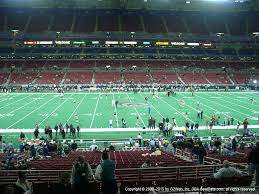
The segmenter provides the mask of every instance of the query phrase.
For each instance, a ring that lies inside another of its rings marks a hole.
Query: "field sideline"
[[[85,129],[100,128],[108,128],[108,123],[109,119],[113,119],[113,128],[121,128],[121,119],[126,118],[128,128],[138,128],[147,127],[149,115],[148,112],[148,106],[150,106],[152,116],[156,118],[157,123],[161,121],[163,117],[168,117],[171,122],[173,117],[177,119],[177,126],[185,126],[186,112],[188,112],[188,120],[192,123],[198,122],[200,126],[204,126],[206,120],[210,118],[213,113],[220,114],[222,124],[224,118],[235,117],[234,125],[237,119],[242,122],[244,118],[248,118],[249,123],[253,125],[258,125],[259,107],[259,93],[249,92],[196,92],[193,98],[189,92],[178,92],[176,97],[167,97],[164,92],[154,96],[149,93],[140,93],[136,94],[130,93],[98,93],[66,93],[62,99],[58,93],[20,93],[0,94],[0,129],[5,129],[7,133],[14,129],[33,129],[36,123],[42,128],[49,124],[53,128],[55,124],[68,122],[77,125],[75,114],[78,114],[78,119],[80,127]],[[204,119],[197,119],[197,109],[204,110]],[[119,104],[118,108],[112,107],[112,100],[118,100]],[[184,107],[180,107],[179,103],[180,99],[185,101]],[[139,116],[139,126],[136,125],[136,117]],[[256,101],[253,105],[250,101],[252,97]],[[144,97],[149,97],[146,104]],[[197,106],[197,100],[200,104],[199,109]]]

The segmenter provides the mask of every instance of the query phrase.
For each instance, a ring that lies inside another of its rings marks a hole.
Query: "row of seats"
[[[77,159],[79,155],[83,155],[90,165],[94,168],[100,163],[101,159],[101,152],[72,152],[66,157],[54,156],[50,159],[44,160],[35,160],[31,161],[31,165],[32,169],[54,169],[67,170],[72,168],[72,166]],[[109,152],[110,158],[111,159],[116,161],[116,168],[120,169],[121,168],[140,168],[145,161],[146,157],[141,155],[149,152],[145,151],[116,151],[114,152]],[[169,153],[163,152],[161,156],[148,157],[150,160],[153,167],[157,165],[162,166],[185,166],[191,165],[191,163],[178,158]]]
[[[26,61],[5,61],[1,60],[0,63],[0,69],[9,68],[13,66],[17,68],[22,68],[23,70],[44,69],[68,69],[72,71],[74,69],[80,70],[81,69],[91,69],[95,67],[98,68],[105,68],[106,66],[110,66],[110,68],[115,68],[132,69],[133,66],[136,66],[137,69],[142,68],[148,68],[152,70],[164,70],[168,71],[174,68],[187,70],[204,69],[221,70],[224,68],[228,69],[232,69],[236,71],[241,71],[242,73],[246,70],[249,70],[258,66],[258,62],[251,62],[231,61],[233,62],[225,61],[191,61],[157,60],[72,60],[68,61],[62,60],[56,60],[44,61],[40,60]]]
[[[84,71],[82,72],[77,72],[57,73],[46,73],[48,72],[36,73],[27,72],[19,73],[12,73],[10,79],[9,83],[12,84],[60,84],[63,79],[63,84],[89,84],[93,83],[98,84],[110,84],[108,83],[119,84],[123,83],[130,84],[150,84],[154,83],[163,84],[180,84],[182,83],[175,72],[155,71],[150,73],[140,72],[123,72],[125,73],[111,71],[101,72],[97,72],[93,73],[89,71]],[[225,73],[196,73],[183,73],[179,74],[180,78],[186,84],[231,84],[230,80]],[[234,74],[231,78],[235,84],[241,84],[248,83],[249,79],[249,75],[245,74]],[[0,73],[0,83],[2,84],[6,83],[9,76],[9,73]],[[95,82],[92,81],[94,77]]]
[[[237,35],[255,32],[259,31],[259,26],[254,18],[258,18],[258,13],[253,14],[241,13],[236,13],[216,15],[211,15],[199,13],[190,13],[184,12],[182,13],[174,13],[162,15],[82,15],[49,14],[39,13],[35,14],[21,13],[16,13],[14,14],[10,13],[6,14],[2,13],[0,15],[0,31],[16,29],[22,31],[26,30],[27,32],[40,33],[48,30],[53,31],[69,31],[82,33],[86,33],[98,31],[108,32],[115,31],[142,32],[156,33],[179,32],[190,32],[194,34],[224,33],[228,33],[228,29],[231,34]]]

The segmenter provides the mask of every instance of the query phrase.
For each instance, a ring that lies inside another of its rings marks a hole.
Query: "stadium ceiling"
[[[190,10],[199,11],[206,11],[210,10],[223,11],[229,11],[242,10],[240,11],[249,10],[259,10],[259,0],[0,0],[0,7],[7,7],[30,8],[61,8],[84,9],[118,9],[141,10],[181,10],[192,11]]]

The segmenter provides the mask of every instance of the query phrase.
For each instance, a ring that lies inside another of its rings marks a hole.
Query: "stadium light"
[[[186,4],[190,4],[192,2],[188,0],[186,2]]]
[[[221,37],[222,35],[223,37],[224,33],[219,32],[221,33],[216,33],[216,35]]]
[[[259,32],[253,32],[252,34],[255,36],[259,36]]]
[[[257,80],[253,80],[253,83],[256,84],[257,82]]]

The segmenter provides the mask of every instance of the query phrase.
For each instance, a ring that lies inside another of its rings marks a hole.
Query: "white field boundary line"
[[[146,129],[146,127],[145,122],[143,120],[136,108],[137,107],[134,107],[135,111],[137,114],[139,118],[142,122],[142,123]],[[132,103],[132,101],[129,96],[130,95],[126,94],[131,103]]]
[[[259,91],[245,91],[241,92],[227,91],[229,92],[221,91],[213,91],[205,92],[201,91],[199,92],[195,92],[197,95],[197,93],[202,94],[219,93],[227,94],[231,93],[236,94],[259,94]],[[133,94],[133,92],[112,92],[108,93],[102,92],[94,92],[84,91],[82,92],[65,92],[65,94],[73,94],[78,95],[87,93],[88,94],[106,94],[108,95],[113,93],[118,94],[118,93],[125,94]],[[23,92],[19,93],[13,93],[8,95],[16,95],[33,94],[51,94],[60,95],[60,93],[54,92],[40,92],[36,93],[34,92],[30,93]],[[190,94],[190,92],[180,91],[176,91],[176,95],[178,93],[186,93]],[[147,94],[151,95],[150,92],[142,92],[142,94]],[[161,92],[159,93],[164,93],[166,96],[166,93],[165,92]]]
[[[46,120],[56,111],[66,102],[69,100],[72,95],[69,96],[69,97],[58,106],[47,116],[37,125],[40,125]]]
[[[18,123],[26,118],[34,112],[41,108],[47,104],[55,98],[57,97],[55,96],[40,106],[29,113],[20,119],[18,120],[7,128],[8,129],[9,129],[14,126],[14,125]]]
[[[250,108],[248,108],[244,106],[237,103],[233,103],[229,100],[230,101],[227,101],[221,98],[222,99],[218,99],[224,101],[224,102],[228,102],[228,103],[236,105],[245,109],[249,110],[253,112],[254,112],[256,111]],[[224,98],[228,98],[232,100],[237,100],[234,98],[233,98],[222,96]],[[236,101],[238,101],[242,103],[245,103],[239,100]]]
[[[17,110],[21,110],[19,109],[26,107],[27,105],[32,103],[40,99],[35,99],[31,101],[16,109],[15,109],[12,111],[8,113],[5,114],[10,114],[17,111]],[[1,115],[0,118],[1,119],[5,117]],[[43,95],[42,97],[46,96],[47,95]]]
[[[91,121],[90,128],[92,128],[93,123],[95,116],[97,108],[100,98],[100,94],[99,94],[96,104],[94,111],[94,113]]]
[[[184,121],[186,118],[183,113],[182,113],[175,108],[167,102],[164,100],[160,98],[160,100],[167,104],[167,105],[173,109],[178,113],[180,113],[181,116],[184,117]],[[193,123],[197,123],[195,122],[189,118],[187,119]]]
[[[0,109],[4,108],[10,105],[14,104],[23,100],[34,95],[35,94],[31,94],[23,98],[13,102],[9,104],[7,104],[4,106],[0,107]]]
[[[67,122],[70,120],[79,107],[85,98],[86,98],[87,94],[84,95],[84,96],[80,101],[74,110],[71,114],[69,118],[68,117]]]
[[[114,109],[116,114],[117,129],[118,128],[119,128],[118,115],[116,104]],[[113,94],[113,99],[115,102],[114,92]]]
[[[101,132],[99,133],[108,132],[132,132],[130,131],[137,132],[152,132],[159,131],[159,128],[152,129],[132,128],[82,128],[81,127],[80,132]],[[21,131],[25,133],[33,133],[35,129],[10,129],[8,130],[4,129],[0,129],[0,133],[2,134],[9,133],[20,133]],[[228,126],[213,126],[213,130],[225,130],[236,129],[236,125],[232,125]],[[180,126],[172,128],[175,131],[181,131],[185,129],[185,126]],[[259,125],[249,125],[248,128],[251,129],[259,129]],[[207,126],[200,126],[198,130],[199,131],[209,130],[205,127]],[[38,130],[41,132],[41,133],[45,131],[42,128]],[[243,126],[240,126],[239,129],[243,129]]]
[[[248,117],[249,121],[250,120],[252,119],[249,119],[250,116],[251,118],[251,115],[246,114],[236,110],[224,105],[218,103],[210,100],[206,98],[203,98],[198,96],[199,98],[204,99],[213,103],[219,105],[228,109],[228,110],[232,110],[232,113],[234,111],[239,113],[243,115],[247,115],[245,116]]]

